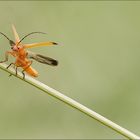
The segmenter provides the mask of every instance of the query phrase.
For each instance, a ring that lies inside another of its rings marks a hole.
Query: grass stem
[[[11,74],[24,81],[37,88],[45,93],[46,93],[62,101],[67,104],[84,113],[88,116],[89,116],[101,123],[107,126],[115,131],[120,134],[124,136],[129,139],[140,139],[140,137],[131,132],[115,123],[106,118],[101,115],[90,109],[78,102],[67,96],[52,88],[31,77],[26,75],[24,80],[23,77],[23,76],[20,72],[17,77],[15,74],[15,70],[13,68],[7,69],[6,70],[7,65],[3,63],[1,64],[0,65],[0,69],[1,69]]]

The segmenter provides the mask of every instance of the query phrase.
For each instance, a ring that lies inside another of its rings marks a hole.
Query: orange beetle
[[[10,64],[7,68],[8,68],[12,65],[14,65],[16,72],[16,76],[17,74],[17,69],[18,67],[22,67],[23,68],[22,72],[23,76],[24,79],[25,77],[25,72],[31,76],[36,77],[38,76],[38,72],[33,68],[31,67],[32,61],[29,59],[33,59],[41,63],[47,64],[52,66],[56,66],[58,65],[58,61],[49,57],[44,56],[39,54],[34,53],[26,50],[26,48],[29,48],[43,46],[48,46],[57,45],[57,43],[53,42],[45,42],[29,44],[21,44],[22,40],[23,40],[30,35],[37,33],[46,34],[43,32],[34,32],[30,33],[25,36],[20,40],[15,28],[13,24],[12,27],[15,38],[15,42],[9,39],[4,33],[0,32],[0,34],[4,36],[9,40],[9,44],[11,45],[11,51],[6,51],[5,56],[5,60],[1,61],[0,62],[1,63],[8,61],[8,56],[11,55],[15,57],[16,59],[16,61],[15,62]]]

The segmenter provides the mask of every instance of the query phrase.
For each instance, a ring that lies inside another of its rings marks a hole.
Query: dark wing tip
[[[9,40],[9,42],[10,46],[16,45],[15,44],[15,42],[11,40]]]
[[[53,63],[50,63],[54,66],[57,66],[58,65],[58,61],[56,60],[52,60],[51,62]]]
[[[38,54],[36,54],[34,58],[33,56],[32,58],[41,63],[47,64],[53,66],[57,66],[58,65],[58,61],[52,58],[48,57]]]
[[[52,45],[57,45],[59,44],[55,42],[51,42],[54,44]]]

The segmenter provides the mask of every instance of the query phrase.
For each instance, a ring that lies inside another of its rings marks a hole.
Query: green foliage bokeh
[[[50,47],[34,48],[30,50],[59,60],[59,67],[53,67],[47,66],[34,62],[33,67],[40,73],[37,79],[85,105],[122,126],[140,135],[139,121],[140,113],[139,109],[140,103],[139,101],[140,97],[140,60],[140,2],[120,1],[72,1],[20,1],[0,1],[0,31],[6,34],[13,40],[11,24],[14,24],[21,38],[28,33],[35,31],[42,31],[47,32],[47,35],[36,35],[26,38],[22,43],[28,43],[44,41],[54,41],[60,44],[54,47]],[[0,138],[47,138],[85,138],[104,138],[108,139],[123,138],[123,137],[92,119],[57,100],[45,94],[14,77],[9,78],[7,73],[0,71]],[[4,51],[11,49],[6,39],[0,36],[0,59],[4,59]],[[15,59],[10,58],[8,64]]]

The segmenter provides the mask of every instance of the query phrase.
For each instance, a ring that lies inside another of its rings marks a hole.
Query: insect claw
[[[22,70],[23,78],[24,80],[25,78],[25,74]]]

